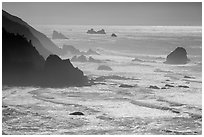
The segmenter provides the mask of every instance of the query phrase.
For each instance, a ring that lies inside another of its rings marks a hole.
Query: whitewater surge
[[[102,63],[80,62],[72,62],[74,66],[80,69],[91,79],[96,83],[90,86],[80,87],[59,88],[57,89],[51,88],[29,87],[3,87],[2,96],[2,113],[3,117],[2,121],[3,131],[7,134],[53,134],[78,134],[96,134],[121,134],[125,135],[134,134],[152,134],[187,135],[202,134],[202,56],[200,48],[202,42],[201,27],[129,27],[125,26],[121,27],[113,26],[38,26],[38,29],[50,37],[54,29],[70,37],[68,40],[52,40],[61,47],[63,44],[72,45],[79,50],[87,50],[90,48],[97,51],[101,55],[91,55],[94,59],[98,59],[104,61]],[[191,60],[190,64],[182,65],[169,65],[163,63],[167,55],[178,46],[182,46],[187,49],[188,55]],[[106,35],[89,35],[85,33],[89,28],[100,29],[104,28],[107,33]],[[111,67],[113,71],[107,71],[97,70],[98,66],[102,64]],[[82,112],[84,116],[68,115],[73,112]],[[118,37],[113,39],[109,36],[114,32]],[[67,58],[67,55],[62,58]]]

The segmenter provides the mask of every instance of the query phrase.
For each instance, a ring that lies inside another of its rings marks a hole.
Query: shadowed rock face
[[[33,45],[38,51],[45,59],[51,54],[64,55],[65,53],[62,49],[58,48],[49,38],[42,33],[36,30],[28,24],[21,19],[6,12],[7,11],[2,10],[2,25],[5,29],[8,32],[16,34],[24,35],[27,40],[31,40]]]
[[[74,85],[79,86],[86,84],[87,78],[88,77],[84,76],[83,72],[77,68],[74,68],[69,59],[63,60],[56,55],[51,55],[46,59],[45,63],[44,72],[45,75],[43,85],[44,83],[44,86],[58,87],[65,86],[70,86]]]
[[[41,77],[41,73],[43,69],[44,65],[44,59],[32,45],[31,41],[28,42],[26,38],[18,34],[14,34],[6,32],[6,31],[3,27],[2,34],[2,84],[14,85],[18,85],[22,86],[27,85],[38,85]]]
[[[61,33],[57,32],[58,31],[53,31],[52,38],[53,39],[69,39]]]
[[[168,55],[165,62],[163,63],[170,64],[186,64],[190,61],[187,57],[187,53],[185,49],[182,47],[177,47],[175,50]]]
[[[32,45],[32,41],[29,41],[24,37],[18,34],[8,33],[3,27],[2,36],[2,81],[3,85],[20,86],[37,86],[56,87],[79,86],[86,84],[88,80],[86,76],[84,76],[83,72],[77,68],[72,65],[69,59],[63,60],[56,55],[51,55],[45,60]]]

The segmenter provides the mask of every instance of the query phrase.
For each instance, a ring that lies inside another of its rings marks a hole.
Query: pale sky
[[[30,3],[32,2],[24,3],[20,2],[14,3],[9,2],[8,4],[4,2],[2,5],[3,9],[11,14],[15,15],[21,18],[25,21],[32,25],[118,25],[151,26],[202,26],[202,2],[192,3],[177,3],[179,2],[171,3],[167,2],[159,3],[158,2],[152,3],[149,2],[143,3],[136,2],[132,3],[125,3],[121,2],[113,3],[98,3],[100,2],[92,3],[69,3],[71,2],[63,3]]]

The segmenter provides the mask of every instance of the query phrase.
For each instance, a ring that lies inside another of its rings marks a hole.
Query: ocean
[[[66,40],[53,40],[58,46],[62,46],[63,44],[72,45],[77,48],[84,50],[89,48],[110,50],[122,52],[131,55],[141,54],[150,55],[166,56],[169,52],[173,50],[179,46],[184,47],[187,51],[189,56],[201,60],[202,52],[202,26],[75,26],[53,25],[40,25],[35,27],[36,29],[42,32],[51,38],[53,30],[57,30],[65,35],[70,39]],[[91,35],[86,33],[88,29],[90,29],[93,28],[96,30],[105,29],[107,35]],[[115,38],[111,38],[111,33],[114,33],[119,37]]]
[[[91,26],[93,25],[86,26],[82,26],[50,25],[39,25],[34,27],[45,34],[51,39],[53,30],[59,31],[60,32],[69,38],[69,39],[52,40],[57,46],[61,47],[64,45],[71,45],[80,50],[84,50],[93,49],[104,55],[98,58],[105,58],[109,56],[113,59],[118,59],[119,62],[127,58],[136,58],[144,60],[159,62],[162,64],[163,61],[165,61],[166,56],[177,47],[183,47],[186,49],[188,56],[191,61],[187,66],[191,65],[193,67],[192,71],[197,70],[201,75],[202,61],[202,26]],[[106,35],[98,35],[86,34],[87,30],[92,28],[98,30],[103,29],[106,31]],[[111,37],[112,32],[118,36],[115,38]],[[72,58],[68,55],[61,58]]]
[[[91,135],[89,134],[100,135],[104,134],[113,135],[133,135],[131,134],[148,135],[160,134],[165,135],[187,135],[202,134],[202,27],[196,26],[80,26],[42,25],[33,27],[46,35],[58,46],[69,45],[73,46],[81,51],[86,51],[90,49],[97,51],[100,55],[89,55],[104,62],[100,63],[86,62],[72,62],[74,66],[82,70],[89,79],[101,79],[95,85],[82,87],[52,88],[28,87],[4,87],[2,94],[5,104],[15,105],[19,112],[11,111],[19,118],[11,121],[4,125],[5,131],[12,134],[70,134]],[[188,57],[191,61],[187,64],[177,65],[164,64],[167,55],[177,47],[185,47]],[[70,39],[52,40],[52,34],[53,30],[60,32]],[[106,35],[92,34],[86,34],[87,30],[92,28],[96,30],[105,29]],[[97,70],[99,65],[106,65],[112,68],[112,71]],[[74,116],[69,114],[77,111],[82,112],[84,116]],[[64,59],[71,59],[73,55],[68,54],[60,57]],[[111,33],[115,33],[118,37],[111,37]],[[32,128],[22,128],[32,125]],[[136,58],[136,61],[131,61]],[[25,114],[20,112],[27,112]]]

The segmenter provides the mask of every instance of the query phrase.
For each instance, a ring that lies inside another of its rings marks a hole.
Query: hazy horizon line
[[[62,24],[33,24],[31,25],[38,26],[118,26],[118,27],[122,26],[123,28],[123,26],[136,27],[202,27],[202,25],[98,25],[94,24],[90,25],[80,25],[76,24],[78,25],[70,24],[66,24],[68,25]]]

